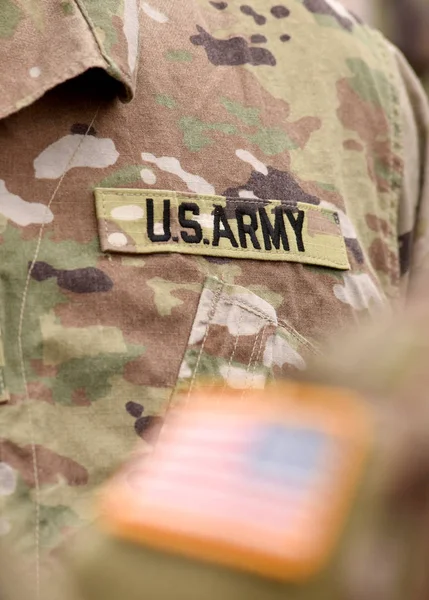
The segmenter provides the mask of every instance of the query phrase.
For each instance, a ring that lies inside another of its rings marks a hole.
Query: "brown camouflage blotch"
[[[360,152],[364,150],[364,146],[355,140],[347,140],[343,142],[343,147],[345,150],[356,151]]]
[[[384,241],[377,237],[372,243],[369,249],[369,257],[376,270],[385,273],[391,277],[395,277],[396,269],[392,269],[392,265],[397,265],[398,260],[394,253],[390,250]]]
[[[387,166],[389,171],[395,163],[395,158],[392,152],[389,134],[389,125],[386,114],[381,107],[365,101],[350,87],[348,79],[342,79],[337,84],[337,91],[340,105],[336,112],[344,127],[356,131],[365,145],[368,167],[368,172],[372,180],[376,182],[379,191],[389,191],[389,181],[376,174],[375,165],[376,161]]]
[[[307,116],[302,118],[297,121],[289,123],[288,126],[287,131],[291,138],[298,144],[299,148],[304,149],[313,133],[318,130],[322,127],[322,122],[319,118],[315,117]]]
[[[372,214],[366,214],[365,219],[366,223],[371,230],[375,232],[380,232],[386,237],[391,235],[391,228],[388,222],[384,219],[382,219]]]
[[[85,388],[78,388],[72,392],[72,397],[71,395],[72,403],[75,406],[91,406],[91,401],[87,396]]]
[[[54,484],[58,482],[58,477],[62,475],[70,486],[80,486],[88,483],[88,472],[84,467],[71,459],[60,455],[40,445],[35,445],[34,448],[37,458],[38,474],[38,484],[43,485]],[[35,482],[33,460],[33,450],[31,445],[23,446],[19,446],[13,442],[8,440],[3,440],[1,445],[2,451],[2,460],[18,471],[26,484],[30,487],[35,487]]]
[[[41,381],[32,381],[27,384],[28,393],[30,400],[34,400],[46,402],[50,404],[54,404],[52,390],[48,387]]]
[[[323,200],[332,204],[338,208],[344,210],[345,202],[343,198],[339,192],[329,190],[325,189],[317,184],[317,182],[307,181],[301,181],[300,184],[303,190],[308,194],[312,195],[316,197],[321,201]]]
[[[204,352],[212,356],[224,359],[227,362],[231,360],[245,366],[249,365],[251,359],[255,360],[255,354],[254,350],[262,340],[262,336],[265,340],[267,336],[265,329],[269,327],[271,332],[273,330],[268,321],[261,320],[261,329],[257,334],[247,335],[239,335],[236,337],[231,334],[226,326],[211,325],[209,331],[204,348]],[[244,322],[248,313],[244,310],[241,314],[242,323]]]
[[[56,366],[50,365],[46,365],[43,360],[37,359],[31,359],[30,364],[35,374],[41,377],[56,377],[58,370]]]

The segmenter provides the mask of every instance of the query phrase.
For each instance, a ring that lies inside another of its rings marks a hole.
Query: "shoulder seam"
[[[398,75],[391,49],[394,46],[379,32],[374,30],[374,35],[387,72],[388,80],[390,84],[390,89],[389,93],[390,103],[389,111],[392,122],[390,129],[392,142],[391,154],[389,168],[389,193],[390,199],[389,206],[390,220],[393,232],[397,233],[398,229],[399,215],[399,209],[401,198],[401,190],[403,185],[404,171],[404,164],[403,125],[400,112],[399,85]],[[397,283],[394,288],[395,290],[394,297],[400,297],[400,267],[397,254],[392,254],[390,263],[391,272],[396,274],[397,278]],[[395,157],[400,157],[400,166],[395,164]],[[396,172],[399,166],[399,173]]]

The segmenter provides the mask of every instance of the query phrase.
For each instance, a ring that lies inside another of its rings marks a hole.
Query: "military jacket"
[[[428,247],[429,192],[427,186],[428,109],[420,84],[398,51],[334,0],[235,1],[165,0],[90,0],[46,0],[37,3],[3,0],[0,27],[0,254],[0,534],[7,543],[34,553],[38,561],[52,555],[69,533],[91,519],[91,492],[127,457],[140,437],[151,447],[176,392],[189,390],[201,379],[247,390],[306,367],[307,360],[322,350],[324,339],[336,330],[367,321],[404,303],[415,275],[424,268]]]

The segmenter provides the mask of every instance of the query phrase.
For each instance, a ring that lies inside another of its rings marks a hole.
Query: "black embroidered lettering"
[[[170,200],[166,199],[163,202],[163,227],[164,233],[160,234],[156,234],[154,231],[154,203],[153,199],[148,198],[146,199],[147,219],[147,232],[149,239],[153,242],[165,242],[169,241],[171,236],[170,223]]]
[[[212,245],[216,247],[219,246],[219,242],[220,238],[225,238],[229,239],[230,243],[234,248],[238,248],[238,244],[235,238],[228,221],[225,211],[223,207],[219,205],[214,205],[214,219],[213,236],[213,240]],[[221,222],[223,226],[223,230],[220,229]]]
[[[249,236],[254,248],[260,250],[261,247],[255,233],[258,228],[258,223],[256,215],[256,211],[250,208],[241,207],[235,209],[235,213],[237,222],[237,226],[241,247],[247,248],[247,242],[246,235]],[[250,223],[244,223],[244,216],[250,217]]]
[[[284,211],[283,207],[277,206],[274,210],[274,215],[275,219],[273,227],[264,207],[259,207],[259,213],[265,248],[266,250],[270,251],[273,245],[278,251],[280,248],[280,241],[281,239],[282,246],[285,251],[290,251],[289,241],[285,227],[284,219],[283,215]]]
[[[286,214],[295,234],[298,251],[305,252],[305,249],[302,236],[303,225],[304,223],[305,212],[301,210],[298,210],[295,217],[293,210],[285,210]]]
[[[181,232],[181,237],[184,242],[189,243],[195,244],[201,242],[203,234],[201,225],[195,220],[189,219],[186,218],[186,212],[188,211],[195,215],[200,215],[200,211],[199,207],[196,203],[190,202],[182,202],[179,207],[179,214],[178,216],[181,227],[193,229],[195,234],[189,234],[188,232],[184,231]]]

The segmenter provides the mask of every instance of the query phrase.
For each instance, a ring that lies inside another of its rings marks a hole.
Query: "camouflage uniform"
[[[294,424],[300,423],[295,410],[298,405],[318,423],[318,410],[332,410],[337,398],[342,412],[343,430],[347,430],[347,416],[351,390],[359,391],[353,400],[358,411],[349,417],[355,437],[354,446],[369,442],[369,452],[359,476],[358,490],[347,509],[347,518],[339,527],[340,535],[331,548],[327,560],[309,575],[288,570],[285,561],[282,581],[251,564],[221,558],[209,552],[210,527],[199,531],[199,554],[190,546],[180,546],[174,538],[157,539],[157,506],[149,480],[170,484],[156,488],[155,495],[171,528],[180,537],[186,529],[178,515],[172,519],[176,506],[162,498],[166,489],[181,511],[183,507],[183,484],[210,507],[211,498],[231,508],[225,512],[231,527],[219,528],[230,546],[234,546],[234,530],[238,520],[231,497],[246,488],[245,479],[255,455],[251,429],[246,421],[247,459],[238,462],[234,453],[241,450],[240,437],[231,436],[234,408],[225,402],[224,390],[218,390],[217,407],[222,407],[225,436],[213,436],[218,415],[213,411],[213,426],[207,427],[207,437],[190,435],[185,427],[176,439],[176,447],[169,438],[178,423],[173,421],[155,450],[155,464],[139,473],[148,458],[143,456],[143,466],[135,456],[104,492],[102,518],[80,536],[67,561],[71,578],[85,600],[110,599],[138,600],[141,596],[143,572],[145,593],[153,600],[188,599],[196,588],[200,599],[286,599],[392,600],[429,598],[429,579],[427,565],[428,548],[429,416],[428,394],[429,374],[429,279],[400,319],[383,317],[349,336],[341,335],[323,357],[318,357],[300,377],[307,381],[283,387],[283,411],[294,415]],[[239,515],[251,528],[255,523],[267,549],[291,520],[301,536],[306,529],[313,532],[310,547],[314,549],[323,526],[323,500],[312,503],[300,496],[300,481],[308,491],[314,489],[303,475],[306,453],[302,445],[300,454],[294,445],[293,464],[300,464],[300,477],[281,477],[279,487],[269,485],[266,479],[260,479],[256,494],[261,512],[250,513],[248,500],[254,496],[244,492],[243,510]],[[276,386],[255,393],[264,405],[276,398]],[[280,497],[284,501],[282,519],[276,511],[276,495],[283,486],[289,490]],[[321,519],[313,528],[299,518],[307,511]],[[296,560],[302,557],[292,541],[283,545]],[[328,471],[320,450],[317,473],[322,478]],[[134,509],[125,511],[126,519],[117,519],[120,507],[128,501]],[[368,439],[360,425],[362,414],[368,418],[370,432]],[[186,450],[195,443],[195,453],[183,452],[180,437],[187,440]],[[208,458],[203,473],[194,468],[207,453]],[[263,498],[265,485],[272,503],[268,511]],[[244,534],[243,549],[256,543]],[[346,462],[346,444],[339,443],[342,460]],[[277,514],[276,527],[262,531],[273,518]],[[274,423],[281,424],[280,413],[270,413]],[[151,522],[152,530],[142,532],[141,523]],[[251,392],[240,399],[252,407]],[[335,503],[335,485],[330,486],[329,499]],[[339,468],[333,477],[337,483],[343,479]],[[250,469],[253,483],[258,476],[258,469]],[[276,564],[271,555],[264,566]],[[196,511],[196,522],[206,512]],[[284,454],[284,475],[289,461]],[[123,526],[129,518],[134,528]],[[226,451],[229,460],[218,460]],[[315,386],[312,392],[308,385],[310,379]],[[249,421],[255,414],[248,408]],[[163,470],[163,459],[169,467]],[[284,430],[282,440],[289,437]]]
[[[72,0],[25,3],[3,0],[0,33],[2,94],[0,100],[0,294],[1,364],[0,532],[4,540],[40,557],[52,554],[68,532],[91,519],[90,493],[126,458],[139,435],[150,447],[176,389],[191,389],[197,378],[221,378],[226,385],[254,387],[304,367],[326,335],[337,329],[376,318],[380,311],[403,304],[414,276],[424,267],[428,246],[429,195],[425,167],[428,133],[428,111],[424,94],[405,60],[377,33],[361,23],[334,0],[290,0],[280,3],[252,0],[251,5],[203,0],[141,2],[140,12],[136,0]]]

